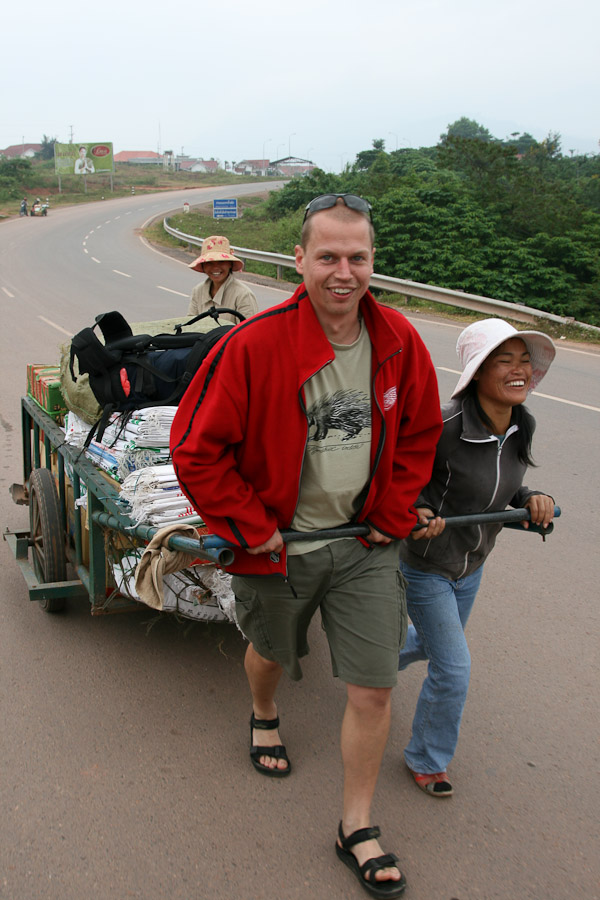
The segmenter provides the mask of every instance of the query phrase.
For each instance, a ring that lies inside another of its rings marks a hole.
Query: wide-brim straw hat
[[[229,241],[226,237],[216,235],[205,238],[202,244],[202,254],[189,265],[192,270],[203,272],[205,263],[218,261],[233,262],[232,271],[241,271],[244,267],[243,261],[231,254],[231,250]]]
[[[502,319],[492,318],[475,322],[464,329],[458,337],[456,349],[463,370],[451,397],[456,396],[466,388],[489,355],[506,340],[517,337],[523,340],[530,355],[532,370],[532,376],[527,392],[534,390],[546,374],[555,356],[556,350],[551,338],[544,334],[536,331],[518,330]]]

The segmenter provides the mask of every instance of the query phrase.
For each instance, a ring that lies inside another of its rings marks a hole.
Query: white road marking
[[[47,324],[62,333],[72,338],[72,332],[67,331],[57,324],[41,315],[37,317]]]
[[[3,287],[2,289],[3,291],[9,298],[14,299],[14,296],[7,288]]]
[[[584,409],[600,412],[600,408],[585,404],[542,393],[538,391],[532,391],[532,395],[540,397]],[[435,366],[439,371],[443,371],[451,374],[460,375],[461,371],[439,366]]]
[[[97,263],[100,264],[100,260],[96,259],[98,258],[92,257],[91,258],[92,260]]]
[[[562,403],[589,410],[594,411],[600,412],[600,408],[585,404],[573,401],[568,400],[551,395],[544,394],[537,391],[533,391],[532,394],[543,398],[552,400],[556,402]]]
[[[117,274],[121,275],[124,277],[130,278],[132,277],[131,275],[115,269],[112,270],[112,271]]]
[[[89,252],[87,248],[84,248],[84,253],[89,254]]]
[[[103,224],[110,224],[111,222],[111,220],[105,220],[107,221]]]
[[[175,294],[179,296],[186,297],[188,297],[188,295],[172,289],[163,286],[157,285],[157,288],[170,293]]]

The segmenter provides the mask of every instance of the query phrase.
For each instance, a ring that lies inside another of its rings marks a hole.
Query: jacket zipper
[[[384,365],[391,360],[395,356],[402,352],[402,347],[391,354],[379,364],[373,376],[371,385],[372,393],[378,411],[381,417],[382,423],[381,431],[373,464],[368,481],[363,490],[364,500],[362,505],[353,518],[353,521],[357,521],[363,509],[380,462],[387,431],[386,427],[385,416],[378,400],[376,389],[376,380]]]

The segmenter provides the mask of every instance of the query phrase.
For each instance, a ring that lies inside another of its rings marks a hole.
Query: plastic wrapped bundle
[[[151,466],[133,473],[124,480],[121,490],[121,498],[127,502],[131,509],[131,516],[136,524],[149,524],[161,527],[178,522],[184,522],[192,524],[204,524],[179,486],[172,464]]]

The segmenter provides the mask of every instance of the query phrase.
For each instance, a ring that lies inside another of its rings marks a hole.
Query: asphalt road
[[[4,541],[0,543],[0,675],[2,786],[0,797],[0,897],[12,900],[238,899],[345,900],[366,896],[332,852],[340,805],[341,770],[337,740],[345,690],[331,679],[327,648],[316,623],[312,630],[312,651],[299,684],[282,682],[279,698],[283,736],[294,764],[294,776],[279,782],[256,775],[247,756],[250,705],[243,670],[244,641],[234,627],[191,625],[152,612],[92,618],[86,603],[72,603],[64,614],[50,616],[28,601],[24,581]],[[401,757],[425,666],[414,666],[401,676],[393,698],[393,723],[374,806],[374,824],[382,825],[384,849],[400,854],[411,900],[599,900],[597,782],[598,773],[598,512],[600,492],[597,445],[600,434],[600,353],[559,341],[557,361],[529,405],[538,421],[534,453],[539,465],[527,482],[554,495],[564,513],[546,544],[535,536],[506,531],[490,559],[469,628],[474,671],[457,756],[450,769],[456,796],[440,803],[421,794],[408,779]],[[22,477],[19,406],[27,362],[57,362],[58,344],[101,312],[117,308],[133,321],[184,313],[196,275],[140,241],[137,230],[151,217],[195,198],[182,192],[51,211],[47,219],[17,219],[0,224],[0,358],[2,393],[0,408],[0,512],[4,526],[26,526],[27,509],[12,505],[7,488]],[[442,399],[448,397],[458,375],[454,347],[460,325],[412,315],[437,364]],[[257,288],[263,306],[283,296]],[[229,187],[203,197],[232,195]]]

